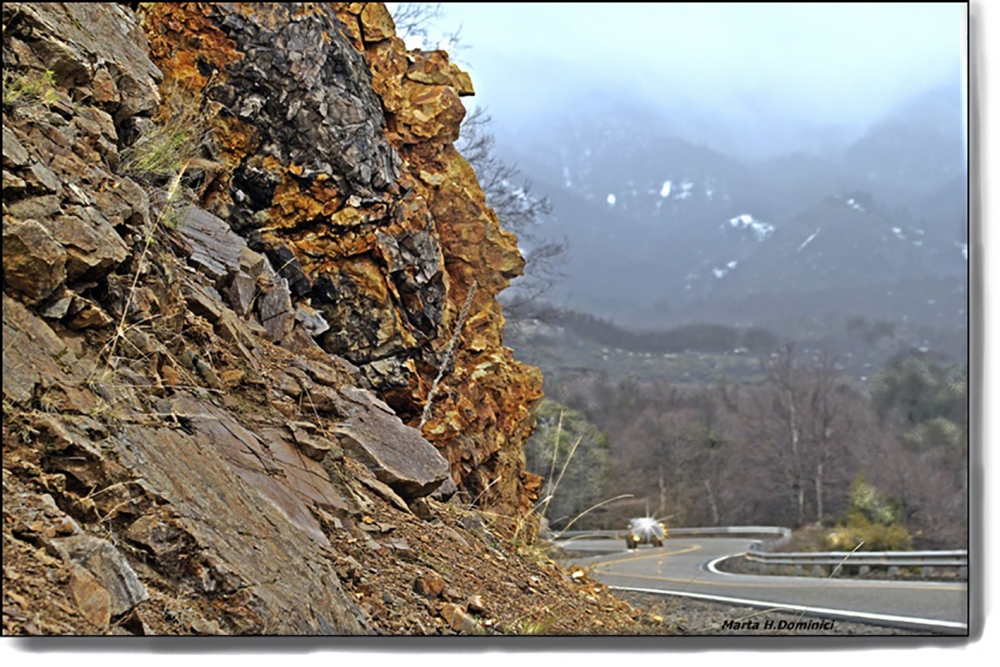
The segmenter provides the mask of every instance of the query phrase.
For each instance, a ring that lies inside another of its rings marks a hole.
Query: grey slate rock
[[[85,534],[81,534],[59,539],[53,539],[53,543],[65,559],[81,565],[92,574],[109,593],[111,615],[116,616],[124,613],[150,597],[133,569],[117,549],[108,541]]]
[[[281,278],[271,285],[263,288],[258,302],[258,311],[262,325],[268,332],[275,343],[282,341],[289,333],[294,323],[295,314],[291,303],[287,280]]]
[[[15,167],[22,167],[28,163],[29,155],[27,151],[19,141],[13,131],[3,126],[2,135],[2,150],[3,166],[8,168]]]
[[[241,268],[241,254],[246,245],[244,239],[232,231],[226,222],[214,215],[197,207],[191,206],[181,211],[178,216],[178,230],[190,246],[189,262],[214,282],[218,288],[222,288],[231,274],[237,274]]]
[[[241,270],[235,274],[225,292],[229,303],[235,312],[242,317],[246,317],[250,312],[254,297],[256,293],[256,282],[246,273]]]
[[[405,500],[425,496],[435,491],[449,476],[449,464],[434,446],[416,429],[405,424],[381,401],[365,390],[351,388],[351,395],[346,397],[353,403],[347,420],[336,426],[335,431],[345,452],[362,462],[373,472],[378,480],[387,485]]]

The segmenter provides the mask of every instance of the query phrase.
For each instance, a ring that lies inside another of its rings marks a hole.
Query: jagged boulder
[[[406,500],[432,494],[449,476],[449,464],[417,429],[404,425],[390,408],[366,390],[344,387],[348,408],[347,418],[336,427],[336,433],[345,451],[364,463],[373,471],[377,479],[386,484]]]
[[[65,214],[56,217],[51,229],[53,236],[65,247],[67,256],[66,267],[67,280],[71,283],[97,280],[103,277],[125,260],[127,253],[125,244],[110,222],[97,207],[70,206],[65,208]]]
[[[22,294],[30,302],[38,302],[53,293],[66,280],[66,254],[63,248],[46,227],[34,220],[14,221],[8,222],[5,217],[3,224],[3,262],[5,283]]]
[[[95,580],[99,589],[90,584],[85,574],[76,574],[88,589],[88,597],[98,598],[107,597],[107,609],[110,616],[121,616],[149,598],[149,594],[131,566],[118,550],[107,540],[84,534],[78,534],[67,537],[53,539],[52,543],[63,556],[65,560],[82,566]]]

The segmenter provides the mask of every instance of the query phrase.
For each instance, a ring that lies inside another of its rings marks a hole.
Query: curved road
[[[968,592],[966,582],[954,583],[907,581],[884,581],[731,574],[718,571],[713,564],[726,557],[743,553],[755,541],[747,538],[670,538],[662,548],[643,547],[632,553],[608,540],[573,540],[573,551],[604,551],[604,555],[573,561],[591,566],[591,577],[614,588],[680,595],[750,606],[767,607],[803,612],[807,615],[858,621],[949,634],[967,634]],[[619,552],[611,554],[605,553],[616,548]]]

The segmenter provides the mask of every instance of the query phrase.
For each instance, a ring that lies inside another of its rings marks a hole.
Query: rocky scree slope
[[[663,618],[644,617],[577,572],[571,577],[528,547],[535,527],[521,517],[536,499],[539,479],[523,471],[523,448],[542,381],[537,370],[517,363],[501,341],[503,318],[495,297],[524,266],[513,236],[502,231],[469,166],[453,148],[472,83],[442,52],[408,53],[382,4],[282,5],[151,4],[135,12],[118,4],[3,4],[3,633],[96,634],[256,633],[283,634],[602,632],[663,631]]]

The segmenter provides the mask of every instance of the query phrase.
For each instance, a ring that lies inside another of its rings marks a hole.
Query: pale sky
[[[444,3],[437,27],[441,33],[461,29],[461,41],[467,48],[454,55],[473,75],[478,101],[496,109],[519,97],[562,96],[584,85],[609,80],[669,104],[680,99],[716,105],[736,102],[804,114],[820,122],[858,121],[880,113],[919,90],[959,75],[964,54],[965,3],[669,3],[563,4]]]

